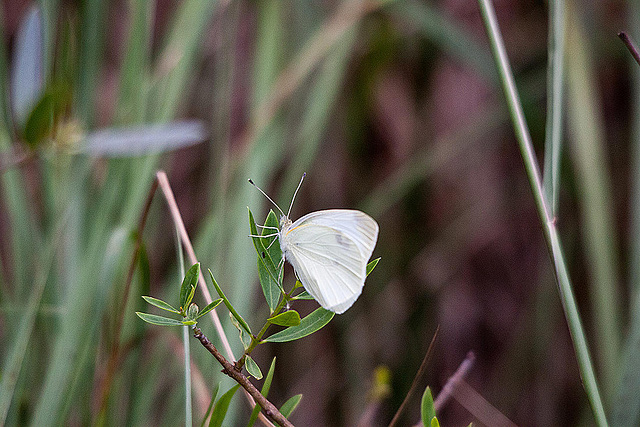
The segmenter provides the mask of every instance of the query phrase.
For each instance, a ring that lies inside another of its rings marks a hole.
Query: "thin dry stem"
[[[235,380],[239,384],[257,401],[268,418],[282,426],[289,427],[293,427],[293,424],[282,415],[275,405],[265,398],[249,380],[227,360],[223,356],[203,333],[198,327],[194,327],[194,337],[198,339],[202,344],[218,361],[223,367],[223,373]]]
[[[401,405],[397,411],[389,425],[389,427],[394,427],[398,422],[402,413],[406,406],[408,402],[413,395],[417,389],[420,381],[425,375],[427,366],[432,354],[437,335],[438,335],[439,327],[438,327],[435,332],[425,355],[417,373],[415,376],[410,388]]]
[[[174,224],[179,231],[182,242],[189,258],[191,264],[198,263],[197,258],[184,224],[165,171],[158,171],[156,175],[158,183],[167,202]],[[215,309],[209,312],[217,332],[229,359],[236,361],[219,318]],[[207,304],[212,303],[212,298],[204,279],[204,276],[201,268],[199,276],[200,289]],[[251,407],[255,407],[255,401],[251,394],[245,391],[245,395]],[[274,426],[262,413],[258,416],[262,423],[269,426]]]

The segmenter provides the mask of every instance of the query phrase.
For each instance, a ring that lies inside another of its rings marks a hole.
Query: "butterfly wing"
[[[282,232],[283,251],[287,260],[291,263],[305,288],[324,308],[341,314],[351,306],[361,293],[366,276],[366,266],[375,246],[378,234],[378,225],[371,217],[359,211],[351,210],[327,210],[311,213],[302,217]]]

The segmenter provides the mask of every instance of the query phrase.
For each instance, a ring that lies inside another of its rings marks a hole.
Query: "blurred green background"
[[[148,309],[140,294],[175,300],[180,282],[173,226],[164,201],[157,193],[143,237],[145,252],[126,300],[124,292],[137,224],[156,170],[165,168],[202,267],[211,269],[240,312],[256,326],[269,314],[258,283],[246,207],[263,219],[271,207],[247,181],[250,177],[282,206],[287,206],[303,171],[308,173],[291,214],[294,219],[314,210],[339,207],[361,209],[379,221],[380,235],[373,257],[383,257],[354,306],[316,334],[294,343],[261,345],[254,357],[265,373],[273,355],[278,359],[270,400],[279,405],[295,393],[305,395],[290,420],[300,426],[356,425],[366,408],[375,367],[385,365],[392,371],[391,394],[379,406],[374,425],[386,425],[404,398],[438,325],[439,335],[421,388],[429,384],[436,395],[471,349],[477,360],[466,381],[516,425],[593,425],[536,210],[515,139],[477,3],[450,0],[240,1],[8,1],[2,2],[0,62],[0,425],[180,425],[184,423],[180,330],[145,325],[133,312]],[[613,425],[639,420],[637,372],[640,330],[640,178],[639,95],[640,69],[616,35],[623,28],[640,41],[640,4],[636,1],[567,2],[563,155],[557,220],[607,412]],[[495,0],[496,10],[541,165],[547,115],[548,10],[546,2]],[[213,385],[231,386],[209,354],[193,340],[195,421],[202,419]],[[477,423],[476,417],[454,398],[438,416],[443,426]],[[228,425],[244,425],[250,409],[239,395]],[[237,355],[242,348],[224,308],[217,308]],[[104,376],[117,339],[117,374],[105,390]],[[401,425],[419,421],[419,398],[412,399]],[[214,342],[217,334],[208,319],[198,324]],[[314,301],[302,301],[295,308],[305,314],[318,307]]]

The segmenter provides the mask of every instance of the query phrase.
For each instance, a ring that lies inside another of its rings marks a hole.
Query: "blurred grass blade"
[[[302,394],[298,394],[298,395],[293,396],[290,398],[281,406],[280,411],[283,415],[287,418],[293,413],[299,404],[303,396]]]
[[[548,3],[549,15],[548,55],[547,78],[547,109],[545,146],[543,177],[543,185],[545,197],[549,202],[552,217],[557,216],[559,194],[560,172],[560,162],[562,150],[562,144],[564,84],[564,60],[565,8],[564,0],[555,0]]]
[[[215,400],[220,387],[220,386],[219,382],[214,389],[212,393],[210,402],[206,412],[203,418],[203,420],[200,426],[200,427],[204,427],[205,423],[211,412],[215,403]]]
[[[207,134],[201,121],[177,121],[166,124],[149,125],[125,128],[111,128],[102,130],[89,134],[86,139],[86,143],[81,150],[88,155],[106,157],[132,157],[165,152],[197,144],[206,140]]]
[[[463,27],[454,22],[447,16],[439,11],[429,2],[422,2],[414,0],[396,2],[393,6],[389,7],[389,12],[413,24],[421,34],[438,46],[444,53],[458,60],[475,71],[491,83],[498,84],[497,74],[491,57],[481,45],[476,42],[476,38]]]
[[[22,126],[26,121],[29,114],[42,94],[44,87],[44,44],[43,21],[40,9],[36,6],[32,6],[21,22],[16,38],[11,73],[11,104],[14,115],[18,123]]]
[[[222,395],[214,407],[209,425],[209,427],[221,427],[227,413],[231,400],[238,389],[241,386],[238,384]]]
[[[301,320],[299,325],[289,327],[266,338],[263,342],[286,342],[296,340],[312,334],[323,327],[331,321],[335,314],[334,313],[321,307],[310,314]]]
[[[630,254],[627,263],[629,267],[628,290],[630,297],[629,331],[626,336],[622,358],[620,379],[616,386],[616,393],[613,403],[611,421],[612,426],[621,427],[640,424],[640,401],[637,397],[640,393],[640,332],[640,67],[629,54],[628,57],[629,67],[632,80],[632,92],[630,114],[632,126],[632,152],[630,170],[632,183],[631,187],[629,247]],[[630,36],[636,41],[640,39],[640,2],[630,2],[627,7],[629,12],[627,17]]]
[[[590,46],[584,28],[580,23],[575,3],[569,1],[567,19],[567,98],[570,153],[576,176],[576,186],[580,194],[579,200],[583,223],[582,234],[586,255],[586,265],[591,277],[590,292],[593,316],[593,327],[596,333],[595,350],[598,355],[599,367],[605,395],[612,398],[619,371],[622,326],[618,286],[620,282],[618,275],[619,261],[617,256],[618,244],[616,237],[615,213],[612,204],[613,186],[610,180],[612,173],[609,169],[606,151],[607,139],[603,115],[598,97],[595,65],[588,50]]]
[[[55,239],[40,252],[39,261],[36,267],[36,272],[34,282],[31,287],[26,307],[21,309],[19,325],[15,335],[15,341],[6,344],[7,351],[2,368],[2,375],[0,379],[0,425],[4,425],[6,421],[8,412],[14,395],[14,391],[20,372],[36,321],[37,312],[49,274],[53,258],[55,244],[57,239]]]

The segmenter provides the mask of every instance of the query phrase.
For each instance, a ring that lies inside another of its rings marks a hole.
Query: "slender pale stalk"
[[[485,23],[507,101],[517,139],[533,194],[539,217],[543,224],[544,236],[551,254],[562,303],[574,346],[580,372],[584,387],[591,405],[597,425],[602,426],[608,425],[586,340],[576,302],[573,293],[559,237],[554,218],[545,198],[541,177],[532,142],[523,112],[506,52],[492,4],[490,0],[478,0]]]
[[[562,147],[562,137],[564,86],[564,70],[565,22],[565,5],[564,0],[551,0],[549,4],[549,21],[547,83],[547,112],[545,145],[543,189],[546,199],[550,201],[552,216],[556,217],[559,196],[560,162]]]
[[[182,335],[184,354],[184,372],[185,394],[185,426],[192,426],[192,404],[191,381],[190,348],[189,344],[190,334],[190,326],[182,326]],[[177,226],[175,226],[176,238],[176,246],[178,257],[179,274],[180,280],[178,283],[185,277],[184,253],[182,247],[182,241],[180,235],[180,231]],[[188,311],[188,306],[183,308]]]

